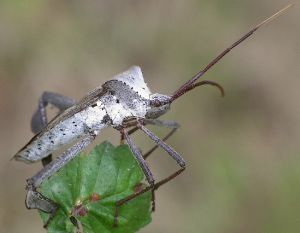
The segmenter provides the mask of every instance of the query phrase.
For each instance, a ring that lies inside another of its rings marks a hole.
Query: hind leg
[[[141,124],[146,125],[153,125],[168,128],[172,129],[171,130],[162,140],[163,142],[165,141],[173,135],[180,126],[177,122],[170,120],[149,119],[143,119],[141,123]],[[157,144],[154,146],[149,150],[145,153],[144,152],[143,157],[145,160],[160,146]],[[152,211],[155,211],[155,190],[157,189],[152,189]],[[137,126],[135,126],[127,132],[128,134],[129,135],[130,135],[137,131],[140,128]],[[121,136],[121,144],[125,143],[124,142],[125,136],[123,132],[121,131],[120,130]],[[129,124],[129,127],[136,125],[136,122],[131,122],[133,123]]]
[[[44,226],[46,228],[53,218],[54,217],[59,206],[53,201],[47,198],[37,191],[37,189],[41,184],[42,182],[50,177],[64,166],[94,140],[96,136],[96,132],[90,132],[87,136],[83,138],[78,142],[69,148],[60,156],[55,160],[50,163],[33,176],[27,180],[27,184],[26,188],[27,192],[25,203],[28,209],[37,209],[49,214],[49,217],[47,221]]]
[[[34,113],[31,120],[31,129],[34,134],[39,133],[48,123],[46,111],[46,107],[50,104],[56,107],[61,111],[63,111],[74,104],[75,100],[55,93],[49,92],[44,92],[39,99],[37,109]],[[35,187],[28,190],[25,203],[28,209],[38,209],[42,211],[50,214],[49,218],[43,227],[47,227],[47,226],[55,215],[58,208],[57,204],[51,200],[43,196],[43,195],[36,191]],[[46,158],[42,159],[42,163],[44,167],[52,161],[52,156],[50,153]]]
[[[177,171],[166,178],[156,183],[152,184],[149,181],[147,177],[148,174],[145,171],[144,173],[150,185],[141,190],[126,197],[116,202],[115,205],[114,222],[113,226],[117,226],[118,222],[119,210],[120,207],[129,201],[139,196],[148,191],[151,191],[152,199],[152,211],[156,210],[155,209],[155,191],[162,185],[166,183],[174,178],[184,171],[185,167],[185,163],[179,154],[171,148],[171,147],[164,143],[168,138],[172,136],[175,131],[179,128],[179,124],[173,121],[151,120],[142,122],[138,122],[136,127],[131,130],[127,132],[121,129],[121,137],[123,136],[126,140],[133,154],[133,155],[137,154],[138,150],[133,150],[132,147],[135,147],[130,138],[129,137],[129,133],[133,133],[138,129],[142,130],[149,137],[156,142],[156,145],[143,155],[142,158],[145,159],[155,151],[159,146],[163,149],[179,164],[181,168]],[[153,133],[143,127],[144,124],[149,124],[161,126],[173,129],[162,139],[157,138]],[[140,158],[136,160],[142,160]]]
[[[36,134],[40,132],[47,124],[48,123],[46,111],[46,107],[50,104],[54,106],[60,110],[60,112],[63,111],[68,108],[74,104],[75,104],[75,100],[72,99],[55,93],[49,92],[44,92],[39,99],[38,103],[38,107],[34,114],[33,115],[31,121],[31,129],[34,134]],[[52,161],[52,155],[51,154],[48,156],[41,160],[44,167]]]

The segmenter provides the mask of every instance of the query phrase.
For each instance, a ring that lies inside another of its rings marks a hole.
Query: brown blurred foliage
[[[254,25],[285,5],[286,1],[231,0],[141,1],[134,0],[122,1],[61,0],[41,1],[1,0],[0,5],[0,143],[1,147],[0,170],[0,220],[1,232],[23,233],[43,232],[37,212],[26,210],[24,204],[25,180],[41,168],[40,164],[28,165],[9,160],[17,150],[31,138],[29,123],[31,115],[36,107],[38,98],[44,90],[57,92],[78,99],[90,90],[132,65],[141,65],[149,87],[155,92],[170,94],[180,85],[195,73],[214,56]],[[177,120],[183,126],[168,143],[184,156],[187,163],[187,169],[184,174],[157,191],[157,210],[153,215],[153,222],[140,232],[197,232],[214,233],[297,232],[300,228],[300,161],[299,152],[300,126],[299,122],[300,108],[300,46],[299,3],[286,14],[265,27],[235,50],[204,77],[219,82],[226,88],[226,95],[223,100],[215,89],[208,87],[198,89],[174,103],[170,112],[163,118]],[[163,151],[157,151],[149,161],[156,177],[164,177],[175,169],[175,165]],[[108,140],[118,145],[120,136],[113,130],[108,130],[98,137],[98,142]],[[134,137],[138,146],[146,150],[152,144],[141,133]],[[165,130],[153,128],[161,137]]]

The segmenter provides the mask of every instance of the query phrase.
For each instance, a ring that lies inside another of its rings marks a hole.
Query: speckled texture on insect
[[[43,159],[50,153],[58,149],[64,145],[73,143],[82,137],[87,133],[94,132],[97,134],[104,128],[110,126],[117,126],[122,125],[122,122],[131,118],[145,118],[146,114],[152,114],[148,111],[151,109],[150,105],[151,93],[144,80],[140,67],[134,66],[128,70],[114,77],[102,85],[97,91],[100,93],[96,99],[83,109],[78,112],[76,106],[69,108],[48,124],[47,128],[34,137],[25,147],[16,154],[15,159],[24,161],[28,163],[37,161]],[[78,105],[82,104],[79,101]]]

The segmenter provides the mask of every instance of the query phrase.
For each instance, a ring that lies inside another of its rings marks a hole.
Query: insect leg
[[[38,133],[47,125],[48,121],[47,122],[46,108],[48,104],[51,104],[56,107],[61,111],[62,111],[71,106],[76,102],[72,99],[55,93],[49,92],[44,92],[39,99],[38,103],[38,107],[36,111],[33,115],[31,121],[31,129],[34,134]],[[46,157],[42,159],[42,163],[44,167],[52,161],[52,156],[51,154]]]
[[[131,200],[139,196],[148,191],[155,189],[155,184],[154,187],[148,186],[141,190],[126,197],[122,199],[117,201],[115,204],[114,222],[113,226],[116,227],[118,224],[119,209],[120,207],[121,206]]]
[[[159,147],[157,144],[154,146],[144,154],[143,153],[143,158],[146,159]],[[169,138],[176,132],[177,128],[173,128],[162,140],[163,141],[165,141]]]
[[[143,189],[124,198],[116,202],[114,217],[114,222],[113,226],[116,227],[118,223],[118,215],[119,207],[131,200],[151,190],[152,194],[152,201],[154,197],[154,191],[158,189],[159,187],[173,179],[183,172],[185,169],[185,167],[181,167],[181,168],[166,178],[158,182],[153,186],[155,187],[148,186]],[[155,205],[153,206],[152,204],[152,211],[154,211]]]
[[[173,121],[164,120],[152,119],[147,119],[143,121],[147,123],[145,124],[150,124],[154,125],[159,126],[170,128],[172,129],[162,140],[162,141],[166,141],[167,139],[173,135],[180,126],[177,122]],[[157,143],[155,146],[154,146],[148,151],[143,155],[144,159],[145,159],[153,153],[159,146]]]
[[[49,218],[43,227],[46,227],[54,216],[56,211],[58,207],[57,204],[45,197],[43,195],[36,191],[37,187],[46,179],[55,173],[72,159],[95,139],[97,133],[90,133],[85,137],[68,149],[60,156],[55,160],[50,163],[41,170],[31,178],[27,179],[27,184],[26,188],[28,192],[27,193],[25,202],[27,209],[38,209],[42,211],[50,214]]]
[[[49,92],[44,92],[40,98],[38,102],[38,107],[36,111],[33,115],[31,121],[31,126],[32,132],[36,134],[40,132],[47,124],[46,105],[51,104],[58,108],[61,112],[62,111],[71,106],[76,102],[72,99],[55,93]]]
[[[153,120],[149,120],[147,119],[142,123],[156,125],[171,128],[173,129],[162,139],[162,141],[166,141],[169,137],[171,137],[180,126],[177,122],[173,121],[159,120],[155,119]],[[144,154],[143,153],[143,158],[146,159],[158,148],[158,146],[157,144],[154,146]],[[152,211],[156,210],[155,209],[155,193],[153,189],[152,194]],[[137,127],[135,127],[128,131],[128,135],[132,134],[133,133],[140,128],[136,126]],[[124,134],[121,133],[121,143],[123,142],[124,138]]]
[[[141,123],[140,121],[140,124],[144,123],[143,125],[149,124],[152,125],[164,127],[168,128],[172,128],[172,129],[176,128],[176,129],[180,127],[180,126],[177,122],[170,120],[166,120],[150,119],[143,119]]]
[[[127,132],[128,134],[129,135],[130,135],[139,129],[137,128],[139,127],[135,127],[131,129]],[[125,137],[124,133],[121,132],[121,135],[120,144],[124,144],[124,141]]]
[[[37,191],[35,189],[27,188],[28,189],[27,192],[25,202],[27,209],[37,209],[44,212],[49,214],[49,216],[47,220],[44,225],[44,228],[47,228],[48,225],[51,221],[55,215],[57,211],[59,206],[55,202],[50,199],[47,198]]]
[[[180,126],[177,122],[173,121],[164,120],[150,119],[144,119],[142,123],[145,125],[148,124],[165,127],[173,129],[162,139],[162,141],[166,141],[169,137],[171,137]],[[144,159],[145,159],[153,153],[158,147],[157,143],[154,147],[153,147],[143,155]],[[137,126],[127,131],[128,135],[130,135],[139,129]],[[124,133],[123,135],[121,131],[121,143],[122,145],[125,138],[124,137]]]
[[[157,144],[154,146],[145,153],[143,154],[143,158],[146,159],[159,147]],[[177,128],[173,128],[162,140],[162,141],[166,141],[169,138],[176,132]],[[128,130],[128,135],[129,135],[139,129],[138,127],[134,127],[134,128],[129,131]],[[121,135],[121,144],[123,144],[124,136],[125,135]]]
[[[120,131],[122,135],[123,134],[126,141],[129,147],[135,158],[142,170],[149,184],[149,186],[147,186],[148,190],[153,190],[154,185],[155,181],[151,172],[139,149],[135,146],[125,129],[121,129]],[[115,206],[114,221],[114,226],[117,226],[118,222],[118,217],[119,207],[126,203],[128,197],[125,198],[116,202]],[[152,199],[152,204],[154,201],[154,199]],[[154,195],[151,196],[154,197]]]
[[[28,186],[33,185],[33,187],[38,187],[44,180],[48,178],[55,173],[66,164],[71,160],[94,140],[97,134],[93,132],[94,133],[90,132],[92,133],[87,134],[87,136],[83,138],[78,142],[66,150],[63,154],[46,166],[33,176],[27,180]]]
[[[119,207],[138,196],[150,190],[152,190],[152,211],[156,210],[155,209],[155,196],[154,189],[155,191],[158,187],[156,188],[157,185],[155,184],[153,189],[151,185],[147,187],[136,193],[130,195],[116,202],[114,218],[114,226],[117,226],[118,220],[118,215]],[[179,124],[173,121],[150,120],[146,122],[150,124],[164,126],[174,128],[161,140],[163,141],[167,140],[179,127]],[[140,152],[135,146],[131,140],[129,136],[130,131],[131,133],[135,132],[140,127],[136,127],[127,132],[123,129],[121,132],[122,136],[123,134],[130,148],[134,155],[135,155],[133,151],[134,150],[138,152],[140,155]],[[171,176],[159,182],[159,186],[167,182],[175,177],[174,174],[171,175]],[[143,157],[146,158],[159,146],[156,145],[146,153]],[[182,171],[179,172],[178,175],[185,169],[181,168]],[[147,180],[148,180],[146,173],[144,172],[146,176]],[[132,145],[134,148],[133,150],[131,147]]]
[[[144,160],[142,155],[139,149],[135,146],[133,142],[126,131],[124,130],[126,129],[122,129],[119,131],[123,134],[124,134],[125,139],[128,144],[128,145],[136,160],[139,164],[139,165],[143,171],[150,186],[153,186],[155,181],[154,180],[153,176],[145,160]]]
[[[134,121],[128,122],[124,125],[124,128],[131,128],[129,131],[127,131],[128,135],[130,135],[134,133],[134,132],[138,130],[138,127],[136,125],[137,123],[135,119]],[[124,144],[125,136],[123,132],[121,131],[120,130],[121,135],[120,142],[120,144]],[[134,127],[132,128],[130,127]]]
[[[179,172],[179,174],[185,169],[185,162],[181,156],[173,149],[164,142],[164,141],[160,139],[156,136],[149,130],[143,126],[139,121],[138,123],[138,127],[151,139],[159,146],[167,152],[177,163],[180,167],[180,169],[169,177],[166,179],[172,179],[178,175],[178,173],[176,176],[175,174]],[[153,201],[152,211],[153,210],[154,212],[155,208],[155,202]],[[154,201],[154,190],[156,189],[152,190],[153,199]],[[173,177],[174,174],[175,176]],[[167,182],[166,180],[165,182]]]
[[[156,136],[149,130],[143,126],[143,125],[138,122],[138,127],[151,139],[155,142],[171,156],[177,163],[181,168],[185,167],[185,163],[182,157],[173,149]]]

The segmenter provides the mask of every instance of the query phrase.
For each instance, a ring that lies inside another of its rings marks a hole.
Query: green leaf
[[[75,227],[70,220],[70,216],[75,216],[76,220],[81,223],[84,233],[108,233],[112,232],[117,233],[132,233],[151,222],[150,203],[151,205],[151,194],[147,192],[140,196],[128,202],[119,208],[118,226],[113,228],[115,202],[133,193],[142,183],[144,176],[138,165],[127,146],[123,145],[116,147],[107,142],[103,142],[92,150],[89,155],[80,154],[49,179],[44,182],[39,189],[42,194],[48,198],[56,202],[60,208],[51,222],[48,227],[48,233],[59,233],[74,232]],[[41,217],[45,224],[48,218],[48,214],[40,212]]]

